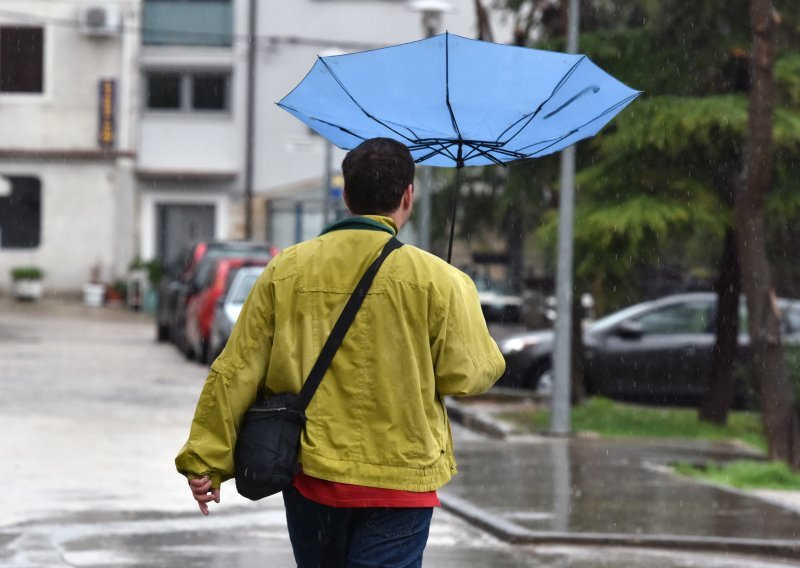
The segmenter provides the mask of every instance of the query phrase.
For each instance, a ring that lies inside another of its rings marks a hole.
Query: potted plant
[[[91,268],[89,282],[83,285],[83,300],[85,305],[95,307],[102,306],[105,299],[106,287],[101,278],[101,268],[99,262]]]
[[[43,289],[43,279],[44,273],[40,268],[31,266],[11,268],[12,290],[13,295],[17,300],[28,301],[36,301],[42,297]]]

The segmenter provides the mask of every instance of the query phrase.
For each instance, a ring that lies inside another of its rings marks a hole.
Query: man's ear
[[[348,196],[347,192],[343,190],[342,195],[343,200],[348,210],[350,210],[350,208]]]

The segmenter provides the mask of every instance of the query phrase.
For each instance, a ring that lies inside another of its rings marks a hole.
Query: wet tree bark
[[[708,391],[699,411],[699,420],[720,424],[726,424],[729,410],[735,394],[733,376],[738,348],[739,318],[740,273],[737,255],[735,229],[728,228],[725,237],[719,276],[716,286],[717,297],[716,328],[716,341],[712,351],[712,364],[709,379]]]
[[[494,42],[493,32],[491,27],[491,23],[488,12],[481,0],[474,0],[474,4],[477,24],[477,39],[490,42]]]
[[[582,403],[586,397],[584,355],[584,348],[582,334],[583,327],[582,323],[583,317],[583,308],[581,302],[581,293],[577,289],[573,295],[573,300],[571,308],[572,312],[571,349],[571,402],[573,405]]]
[[[796,469],[800,469],[800,429],[797,410],[781,343],[780,328],[780,315],[771,281],[769,264],[766,254],[766,242],[764,222],[765,195],[771,186],[772,148],[774,36],[774,14],[771,0],[750,0],[750,12],[753,41],[751,57],[751,88],[749,96],[749,110],[748,133],[745,143],[741,185],[736,195],[735,214],[738,253],[742,272],[742,286],[747,299],[748,313],[748,327],[753,355],[753,364],[760,392],[762,413],[771,458],[787,462]]]
[[[507,213],[506,244],[509,260],[508,268],[509,274],[509,281],[512,289],[515,293],[519,293],[522,288],[524,254],[525,222],[523,198],[520,192],[516,192],[511,196],[512,204]]]

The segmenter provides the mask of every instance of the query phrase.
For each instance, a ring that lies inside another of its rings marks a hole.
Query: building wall
[[[20,94],[0,93],[0,176],[29,175],[41,180],[41,241],[36,248],[0,248],[0,289],[9,286],[9,269],[23,264],[40,266],[47,274],[46,287],[52,291],[75,291],[88,280],[92,267],[99,263],[107,281],[123,277],[134,254],[132,226],[135,207],[132,160],[134,127],[131,120],[136,102],[131,93],[139,88],[131,71],[137,48],[138,0],[123,0],[114,2],[126,24],[135,31],[104,38],[88,37],[79,31],[78,14],[81,6],[104,4],[87,0],[56,2],[41,0],[0,0],[0,26],[41,26],[44,30],[44,88],[42,93]],[[101,150],[98,142],[100,105],[99,83],[102,78],[116,80],[115,147]]]
[[[14,163],[0,162],[0,172],[7,175],[32,176],[41,180],[41,246],[29,249],[0,249],[0,288],[8,288],[10,284],[10,269],[20,266],[37,266],[45,271],[45,290],[50,291],[76,291],[89,280],[92,268],[96,265],[100,267],[102,277],[107,281],[112,281],[117,239],[114,215],[118,170],[113,162],[98,162],[77,167],[73,163],[35,161]]]
[[[247,62],[248,0],[233,0],[232,41],[229,46],[163,45],[143,45],[137,71],[140,83],[137,153],[137,187],[140,216],[138,227],[138,247],[142,258],[149,260],[158,256],[158,208],[163,205],[193,205],[214,206],[214,238],[238,236],[239,225],[230,215],[231,203],[241,195],[245,155]],[[178,71],[190,73],[200,71],[230,71],[229,109],[225,112],[182,112],[149,110],[144,103],[147,91],[146,74],[152,71]],[[181,8],[192,9],[191,3]],[[181,42],[177,35],[172,41]]]

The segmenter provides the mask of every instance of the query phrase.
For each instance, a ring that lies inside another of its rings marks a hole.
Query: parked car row
[[[249,290],[242,287],[240,272],[251,287],[258,275],[278,251],[267,244],[242,241],[215,241],[196,243],[180,257],[178,261],[167,267],[159,287],[159,299],[156,317],[158,341],[171,341],[189,358],[208,364],[220,353],[228,337],[223,332],[229,333],[235,320],[215,325],[216,319],[239,313],[231,309],[227,311],[218,309],[228,301],[228,296],[234,291],[243,304]],[[212,332],[215,328],[217,333],[212,342]]]
[[[667,402],[697,401],[705,394],[711,367],[712,351],[715,340],[716,295],[712,293],[691,293],[670,296],[632,306],[588,324],[583,331],[585,377],[587,389],[590,393],[614,398],[652,400]],[[497,385],[537,390],[547,395],[552,387],[552,357],[555,336],[553,330],[539,330],[511,336],[500,341],[499,346],[505,358],[507,368]],[[800,301],[781,299],[779,305],[782,311],[783,340],[786,345],[800,345]],[[740,306],[740,327],[737,356],[741,364],[751,360],[750,343],[748,335],[746,306],[743,301]],[[750,389],[742,380],[736,384],[736,396],[739,403],[752,404]]]

